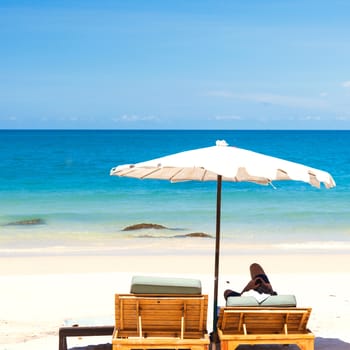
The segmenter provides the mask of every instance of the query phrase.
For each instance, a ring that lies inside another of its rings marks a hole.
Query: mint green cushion
[[[252,296],[231,296],[233,297],[228,297],[226,302],[226,306],[259,306],[259,304],[257,300]]]
[[[255,306],[278,307],[296,307],[296,299],[294,295],[272,295],[259,304],[257,300],[252,296],[244,296],[228,297],[226,302],[226,306]]]
[[[197,279],[179,278],[169,278],[149,276],[133,276],[131,284],[131,288],[130,292],[136,294],[181,294],[200,295],[202,292],[201,281]]]
[[[263,306],[267,306],[286,307],[295,307],[296,305],[296,299],[294,295],[272,295],[274,296],[270,296],[266,299],[259,305]]]

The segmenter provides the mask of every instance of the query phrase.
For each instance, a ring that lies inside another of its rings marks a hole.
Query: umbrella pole
[[[218,304],[218,287],[219,267],[220,245],[220,234],[221,212],[221,203],[222,181],[222,176],[218,174],[217,181],[217,195],[216,218],[216,232],[215,255],[215,268],[214,277],[215,275],[214,283],[214,287],[213,320],[213,331],[212,336],[214,342],[218,342],[217,335],[217,329],[216,331],[217,324],[218,312],[217,308]]]

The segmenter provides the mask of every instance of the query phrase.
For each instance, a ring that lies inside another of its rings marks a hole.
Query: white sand
[[[85,256],[63,257],[0,258],[0,350],[45,350],[58,349],[58,328],[68,322],[82,324],[86,322],[101,324],[113,324],[114,310],[114,294],[129,292],[131,277],[136,274],[151,275],[181,276],[201,279],[204,293],[209,295],[209,306],[213,292],[213,258],[209,256],[150,256],[124,257]],[[258,259],[249,255],[241,255],[232,257],[224,256],[221,260],[221,270],[219,292],[219,304],[224,305],[223,292],[227,287],[240,291],[249,279],[249,266],[251,262],[258,262],[264,267],[269,276],[274,289],[280,294],[296,294],[298,306],[306,306],[314,308],[308,326],[316,335],[316,349],[330,349],[341,350],[350,349],[350,297],[349,293],[350,273],[350,258],[349,254],[337,255],[300,255],[294,254],[286,255],[270,253],[264,256],[260,254]],[[71,347],[110,342],[110,337],[96,338],[85,337],[84,339],[72,339],[68,342]],[[208,331],[212,330],[212,308],[208,312]]]

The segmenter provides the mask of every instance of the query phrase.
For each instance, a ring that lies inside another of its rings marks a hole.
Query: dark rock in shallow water
[[[193,237],[208,238],[212,238],[214,237],[206,233],[200,232],[192,232],[194,233],[190,233],[183,235],[179,235],[173,236],[178,238],[181,237]]]
[[[15,222],[11,222],[7,224],[7,226],[24,225],[22,226],[29,225],[40,225],[45,224],[45,221],[39,218],[34,218],[36,219],[32,219],[20,220]]]
[[[168,229],[168,228],[162,225],[149,223],[141,223],[139,224],[135,224],[124,228],[123,231],[129,231],[143,229]]]

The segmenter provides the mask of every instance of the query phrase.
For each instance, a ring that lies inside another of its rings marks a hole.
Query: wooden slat
[[[241,344],[248,344],[252,345],[259,344],[296,344],[301,350],[314,350],[314,341],[315,337],[313,333],[307,329],[307,323],[311,312],[311,308],[287,308],[243,307],[226,307],[220,309],[218,320],[218,334],[222,349],[227,350],[234,350]]]
[[[143,335],[152,336],[162,336],[165,334],[175,335],[180,337],[182,332],[181,328],[183,316],[183,332],[184,338],[195,336],[200,338],[206,331],[208,297],[206,295],[194,296],[183,295],[179,296],[165,296],[133,295],[129,294],[125,295],[116,294],[115,299],[115,315],[116,329],[118,329],[118,333],[124,337],[137,335],[139,328],[137,314],[141,316],[142,331]]]
[[[301,333],[307,331],[306,326],[312,309],[288,308],[273,308],[251,307],[247,308],[233,307],[227,307],[221,309],[218,321],[218,326],[224,334],[235,334],[243,333],[242,325],[245,324],[248,334],[285,333],[287,328],[288,333]]]

